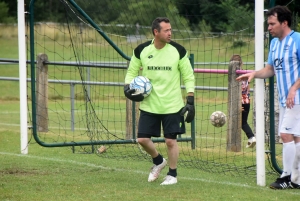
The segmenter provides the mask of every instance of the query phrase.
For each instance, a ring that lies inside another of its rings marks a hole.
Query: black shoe
[[[295,189],[300,189],[300,184],[295,184],[297,183],[290,182],[290,188]]]
[[[281,178],[277,178],[275,182],[271,184],[270,183],[270,188],[275,189],[286,189],[291,188],[290,183],[291,183],[290,176],[289,174],[288,176],[286,176]]]

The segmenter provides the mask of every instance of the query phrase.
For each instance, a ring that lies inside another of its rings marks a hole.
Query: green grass
[[[38,132],[38,139],[47,146],[54,146],[66,142],[84,142],[88,143],[90,140],[89,136],[92,135],[94,141],[117,140],[116,136],[121,139],[125,139],[126,132],[125,115],[125,101],[119,101],[115,103],[107,101],[101,101],[101,105],[104,109],[96,108],[96,113],[104,125],[114,136],[101,132],[102,128],[97,120],[89,119],[92,126],[89,131],[86,124],[84,101],[80,100],[76,105],[75,120],[75,131],[71,131],[71,122],[70,101],[66,100],[49,101],[49,102],[48,106],[49,132]],[[212,166],[214,172],[223,173],[222,165],[226,165],[226,169],[233,174],[240,174],[246,170],[243,168],[249,168],[247,175],[251,176],[255,175],[255,150],[251,149],[244,149],[240,152],[234,152],[226,151],[226,147],[227,125],[221,128],[213,128],[207,119],[212,110],[207,110],[199,104],[197,110],[196,123],[196,149],[192,150],[190,143],[178,143],[181,151],[180,163],[181,167],[190,166],[201,169],[210,169]],[[2,101],[0,107],[0,124],[3,128],[18,127],[20,114],[18,101]],[[130,160],[136,158],[143,158],[136,146],[112,145],[113,150],[106,155],[109,158],[120,157],[118,158],[126,157]],[[160,142],[157,146],[162,154],[166,155],[166,148],[164,144]],[[31,105],[29,105],[28,119],[30,127],[32,119]],[[187,126],[187,135],[183,135],[182,137],[190,136],[191,131],[189,123]],[[242,147],[245,147],[246,139],[242,139]],[[267,162],[267,173],[272,172]],[[112,108],[121,107],[118,109],[106,109],[115,104]],[[204,164],[197,162],[202,160]],[[237,168],[240,172],[234,172]],[[219,110],[221,108],[213,108]],[[29,133],[33,132],[30,129]]]
[[[7,130],[0,129],[0,140],[2,143],[0,149],[0,200],[22,201],[25,200],[35,201],[52,200],[62,201],[71,200],[121,200],[125,201],[142,200],[148,201],[173,200],[198,200],[210,201],[255,200],[259,201],[292,200],[297,200],[300,195],[299,190],[291,190],[275,191],[266,187],[257,186],[255,178],[239,177],[233,177],[229,175],[213,174],[196,169],[186,168],[178,168],[178,184],[171,186],[161,186],[159,185],[168,169],[164,169],[158,181],[151,183],[147,183],[147,176],[151,163],[144,161],[100,158],[94,154],[86,154],[72,153],[71,148],[48,148],[42,147],[31,140],[28,147],[29,153],[26,155],[20,154],[20,139],[19,132],[13,129]],[[274,180],[275,176],[267,177],[267,185]]]
[[[217,110],[227,112],[227,92],[197,90],[196,119],[196,133],[197,145],[194,151],[188,143],[180,143],[179,184],[171,187],[161,187],[158,182],[150,183],[146,181],[150,163],[142,157],[136,144],[127,146],[121,145],[114,145],[103,157],[99,157],[95,154],[87,154],[78,147],[73,154],[71,147],[47,148],[38,145],[30,134],[29,155],[20,155],[19,112],[19,83],[10,81],[0,81],[0,142],[4,142],[0,148],[0,200],[115,200],[119,199],[128,200],[276,200],[285,199],[292,200],[299,195],[298,191],[291,190],[277,192],[264,187],[257,187],[255,179],[255,150],[243,149],[239,153],[226,151],[226,125],[221,128],[213,128],[208,121],[210,113]],[[81,84],[75,86],[75,101],[77,126],[74,132],[70,132],[70,85],[57,85],[49,83],[48,91],[50,132],[39,132],[38,135],[43,142],[50,143],[88,141],[88,133],[77,128],[86,129],[86,121],[92,124],[92,131],[99,131],[103,128],[96,119],[84,119],[85,115],[94,110],[85,111],[84,95]],[[104,125],[116,135],[123,137],[126,132],[125,117],[125,99],[123,95],[122,87],[98,87],[91,87],[93,108]],[[230,48],[230,39],[207,38],[195,41],[183,42],[190,53],[195,53],[195,62],[228,61],[232,54],[240,53],[243,57],[243,61],[254,61],[253,54],[254,43],[249,42],[249,46],[235,49]],[[37,40],[35,44],[36,53],[46,52],[50,61],[75,61],[69,38],[65,38],[55,32],[38,30],[36,34]],[[79,60],[104,61],[125,61],[110,47],[95,36],[90,36],[83,40],[84,57]],[[48,65],[48,79],[65,80],[81,80],[78,69],[73,67]],[[115,82],[124,82],[125,70],[91,68],[92,81]],[[0,45],[4,44],[0,51],[1,58],[18,59],[18,47],[17,38],[13,35],[9,37],[0,34]],[[227,87],[227,75],[196,74],[196,86],[208,86]],[[19,77],[19,65],[0,65],[0,76]],[[137,44],[127,44],[125,40],[112,39],[130,56],[132,49]],[[28,85],[28,107],[29,125],[31,125],[31,99],[30,85]],[[273,181],[277,175],[273,173],[268,165],[267,184]],[[91,133],[97,138],[108,140],[112,137],[95,133]],[[161,153],[166,154],[166,147],[162,142],[157,144]],[[223,69],[227,66],[210,65],[203,68],[214,68]],[[227,172],[229,166],[235,168],[246,168],[235,172],[231,170]],[[243,135],[242,147],[245,147],[245,140]],[[30,66],[28,66],[28,77],[30,77]],[[242,172],[247,170],[252,173],[246,174]],[[81,74],[85,78],[85,68]],[[276,145],[278,151],[281,145]],[[249,119],[253,119],[251,113]]]
[[[122,87],[95,86],[91,86],[91,104],[84,102],[84,92],[82,84],[77,84],[74,89],[75,97],[75,131],[71,131],[71,114],[70,91],[70,84],[58,84],[48,83],[48,104],[49,132],[37,132],[39,139],[45,143],[54,145],[58,143],[67,142],[89,142],[91,136],[96,140],[116,140],[115,136],[121,139],[125,139],[126,131],[127,127],[126,122],[125,100]],[[220,110],[226,113],[227,109],[227,91],[216,91],[198,90],[196,94],[196,150],[190,150],[191,146],[189,143],[180,143],[183,159],[187,163],[200,160],[213,162],[206,164],[205,168],[210,168],[211,164],[218,164],[217,172],[222,172],[221,164],[228,164],[232,167],[237,168],[237,166],[246,167],[255,165],[255,159],[253,150],[244,150],[239,153],[226,151],[226,140],[227,126],[217,129],[210,125],[209,116],[213,111]],[[7,81],[0,81],[0,91],[2,95],[0,98],[4,104],[2,118],[0,115],[0,120],[5,128],[8,125],[17,125],[19,121],[19,109],[18,102],[15,101],[15,107],[8,107],[11,101],[18,100],[19,92],[19,86],[17,82]],[[41,32],[37,37],[36,45],[38,53],[40,49],[49,53],[49,61],[74,60],[70,55],[70,45],[66,45],[68,39],[63,40],[59,37],[54,40],[52,34],[47,32],[44,36]],[[73,67],[48,65],[48,80],[74,80],[81,81],[81,76],[86,79],[86,69]],[[203,46],[196,43],[191,46],[187,45],[188,48],[194,48],[198,51],[199,55],[206,54],[206,59],[199,61],[216,61],[211,58],[225,58],[223,54],[217,51],[220,45],[228,46],[228,41],[216,38],[216,42],[210,39],[205,40],[201,38],[200,42],[205,42]],[[91,80],[99,82],[124,82],[125,70],[113,69],[91,68]],[[196,74],[196,86],[208,86],[227,87],[227,75]],[[92,44],[86,49],[84,56],[89,59],[116,58],[116,53],[110,50],[106,44],[100,47],[99,44]],[[3,65],[3,75],[7,76],[18,77],[18,65]],[[32,125],[31,100],[31,96],[30,85],[28,85],[28,124]],[[120,146],[113,146],[117,147],[116,154],[131,154],[128,148],[120,148]],[[160,151],[166,154],[166,147],[160,144]],[[187,125],[187,136],[190,136],[190,125]],[[244,147],[246,142],[244,136],[242,136],[242,147]],[[114,135],[104,134],[106,129]],[[200,167],[196,161],[192,166]],[[206,67],[221,68],[215,65]],[[28,77],[30,77],[30,72],[28,66]],[[8,52],[3,52],[3,55],[8,54]],[[137,152],[136,147],[132,152]],[[99,54],[99,50],[101,50],[101,57]],[[219,57],[217,57],[216,52],[218,52]],[[124,45],[130,46],[131,44]]]
[[[1,45],[0,52],[1,58],[7,58],[14,59],[18,59],[18,38],[16,37],[11,37],[7,38],[7,37],[4,38],[0,37],[0,41]]]

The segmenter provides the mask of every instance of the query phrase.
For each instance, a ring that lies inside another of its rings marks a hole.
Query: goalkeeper
[[[179,150],[177,142],[177,135],[185,133],[185,122],[189,123],[193,120],[195,115],[194,100],[194,96],[195,80],[193,70],[190,63],[186,49],[180,45],[171,40],[171,35],[172,31],[169,19],[164,17],[157,17],[152,24],[152,31],[154,39],[139,45],[134,50],[125,79],[124,93],[127,98],[133,101],[141,102],[140,107],[140,115],[138,129],[138,142],[153,159],[153,165],[148,178],[148,182],[152,182],[158,179],[161,170],[167,165],[167,161],[156,149],[150,137],[160,137],[161,133],[161,124],[163,129],[163,133],[168,152],[169,171],[161,185],[169,185],[177,183],[177,163],[179,155]],[[143,76],[147,77],[151,82],[153,87],[150,95],[146,99],[142,94],[134,95],[135,90],[129,88],[129,84],[139,73]],[[181,76],[186,88],[186,103],[185,106],[182,97],[180,80]],[[185,112],[187,115],[184,121]]]

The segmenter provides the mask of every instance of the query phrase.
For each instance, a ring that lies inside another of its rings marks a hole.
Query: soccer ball
[[[210,117],[210,121],[213,126],[218,127],[222,127],[226,122],[226,116],[223,112],[219,111],[216,111],[212,113]]]
[[[143,94],[144,98],[145,97],[149,96],[152,90],[152,85],[150,81],[147,77],[141,76],[136,76],[131,82],[129,87],[131,88],[129,89],[133,89],[137,90],[132,94]]]

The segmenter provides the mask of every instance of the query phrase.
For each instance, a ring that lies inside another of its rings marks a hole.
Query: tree
[[[132,2],[127,5],[126,9],[122,9],[122,11],[118,19],[113,23],[118,24],[124,24],[125,26],[126,32],[132,34],[136,32],[136,27],[131,25],[139,24],[140,26],[149,27],[151,26],[153,20],[157,17],[168,17],[171,22],[173,30],[182,28],[183,27],[187,28],[188,27],[186,19],[178,15],[177,9],[173,4],[169,4],[170,0],[151,1],[145,0],[144,1]],[[145,35],[150,34],[152,35],[150,27],[146,29],[142,29],[140,33]]]
[[[95,21],[107,24],[115,20],[119,17],[121,12],[119,11],[126,10],[127,6],[126,2],[117,0],[100,0],[102,1],[96,0],[91,1],[93,0],[88,1],[84,0],[77,0],[76,2],[89,16],[91,18]]]
[[[248,29],[249,31],[247,32],[253,33],[254,29],[254,25],[255,21],[254,16],[254,12],[249,8],[251,7],[247,4],[243,5],[243,6],[239,4],[239,0],[221,0],[220,5],[218,5],[224,12],[224,17],[226,18],[226,22],[219,22],[217,25],[216,29],[222,31],[229,32],[233,32],[240,31]]]
[[[227,21],[223,18],[222,14],[222,10],[220,10],[220,8],[216,6],[220,3],[220,0],[175,0],[175,5],[178,10],[180,16],[181,16],[187,19],[192,30],[196,30],[199,25],[204,23],[205,24],[212,27],[212,31],[217,31],[215,28],[216,23],[220,21]]]
[[[155,15],[157,16],[163,13],[168,14],[171,12],[173,16],[178,15],[187,21],[189,26],[192,30],[199,29],[200,24],[206,24],[213,31],[223,31],[225,25],[232,21],[233,15],[228,12],[226,5],[230,5],[232,1],[225,2],[221,0],[169,0],[151,1],[147,0],[131,1],[127,0],[123,1],[117,0],[77,0],[74,2],[78,3],[89,16],[96,21],[106,23],[117,22],[121,14],[127,18],[126,21],[134,23],[136,22],[140,22],[140,24],[150,24]],[[43,21],[64,22],[66,18],[66,12],[62,2],[65,2],[70,5],[69,1],[61,0],[34,0],[34,16],[35,21]],[[249,12],[254,12],[255,6],[255,0],[236,0],[234,6],[236,10],[233,9],[229,12],[237,13],[234,15],[243,14],[237,10],[241,9],[249,14]],[[9,20],[17,21],[17,5],[16,1],[10,0],[0,0],[0,2],[5,2],[5,12]],[[294,16],[299,16],[300,8],[299,0],[288,1],[284,0],[276,0],[274,5],[287,5],[290,10],[294,13]],[[26,7],[25,10],[29,12],[29,5],[33,0],[25,0]],[[265,8],[268,9],[271,0],[264,0]],[[140,16],[135,11],[140,11],[145,14]],[[171,7],[172,11],[167,11]],[[2,10],[4,7],[2,3]]]
[[[15,18],[9,16],[8,11],[9,10],[8,5],[4,2],[0,2],[0,23],[11,23],[17,20],[13,19]]]
[[[175,3],[180,15],[186,18],[189,22],[190,28],[191,26],[193,30],[197,27],[201,27],[198,23],[204,24],[203,23],[211,27],[211,31],[222,32],[228,32],[235,31],[243,29],[247,26],[253,26],[254,22],[254,13],[249,4],[241,5],[240,0],[176,0]]]

